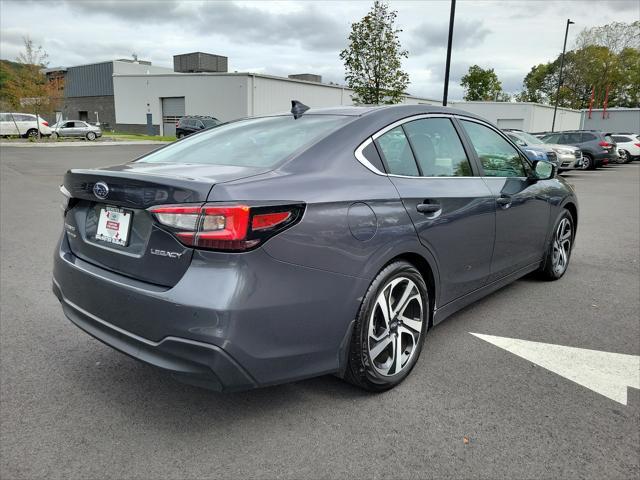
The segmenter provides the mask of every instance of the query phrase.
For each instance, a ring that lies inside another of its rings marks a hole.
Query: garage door
[[[162,111],[163,131],[163,135],[168,136],[175,136],[176,132],[176,123],[181,117],[185,115],[185,97],[169,97],[167,98],[162,98]]]
[[[520,118],[521,119],[497,119],[497,126],[501,128],[505,128],[518,129],[523,130],[524,128],[524,119]]]

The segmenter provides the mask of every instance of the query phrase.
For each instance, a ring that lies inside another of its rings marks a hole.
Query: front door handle
[[[416,208],[418,212],[426,214],[434,214],[440,212],[442,208],[440,204],[434,203],[425,203],[421,204],[418,204]]]
[[[496,203],[502,207],[503,208],[508,208],[511,204],[513,199],[509,196],[503,195],[496,199]]]

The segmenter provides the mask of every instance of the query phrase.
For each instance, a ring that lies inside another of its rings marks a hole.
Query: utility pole
[[[557,91],[555,100],[552,127],[551,131],[554,132],[557,109],[558,107],[559,95],[562,83],[562,78],[564,59],[568,34],[569,25],[576,23],[567,18],[567,20],[563,48],[561,59]]]
[[[446,62],[444,84],[443,102],[443,106],[447,106],[449,80],[451,57],[452,43],[454,24],[455,12],[456,0],[451,0],[450,17],[449,26],[448,41]]]

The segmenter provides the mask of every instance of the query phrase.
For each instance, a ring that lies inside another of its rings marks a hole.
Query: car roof
[[[423,104],[417,105],[376,105],[354,106],[343,106],[319,108],[311,108],[304,113],[304,115],[333,115],[367,117],[376,117],[380,116],[389,117],[402,117],[421,114],[440,113],[453,114],[488,121],[482,117],[463,110],[447,107]],[[275,114],[266,116],[290,115],[290,112],[282,112]]]

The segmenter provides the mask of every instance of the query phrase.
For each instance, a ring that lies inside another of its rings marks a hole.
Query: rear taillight
[[[49,125],[50,124],[46,121],[42,121],[41,124],[48,127]]]
[[[607,148],[611,147],[612,145],[611,143],[604,141],[600,141],[599,143],[599,147],[600,146]]]
[[[634,144],[636,147],[640,147],[640,143],[636,143]]]
[[[168,228],[183,244],[196,248],[215,250],[225,250],[242,251],[254,248],[274,235],[297,223],[302,216],[304,204],[270,206],[224,205],[210,203],[202,205],[172,205],[152,207],[149,211],[161,225]]]

